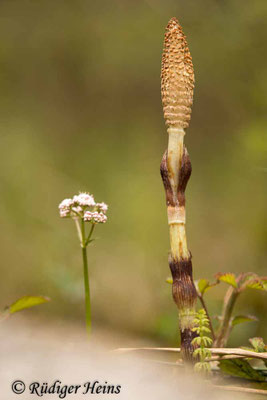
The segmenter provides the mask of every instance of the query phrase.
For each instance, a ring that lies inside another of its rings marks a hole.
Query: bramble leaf
[[[246,379],[251,380],[263,382],[265,381],[265,377],[258,371],[252,368],[250,364],[246,360],[242,359],[232,359],[226,360],[227,359],[219,361],[219,366],[222,372],[229,375]]]
[[[215,275],[215,276],[218,280],[226,283],[234,287],[234,288],[238,288],[235,275],[232,273],[227,273],[221,274],[223,273],[219,273]]]
[[[28,308],[44,303],[48,302],[51,300],[47,297],[41,296],[24,296],[19,299],[11,305],[7,307],[7,311],[11,314],[15,313],[24,309]]]
[[[248,288],[260,290],[267,291],[266,283],[262,280],[260,279],[253,279],[255,280],[248,281],[246,284],[246,288]]]
[[[249,322],[254,321],[258,321],[258,318],[254,316],[250,315],[240,315],[233,317],[231,324],[233,326],[237,325],[241,323]]]

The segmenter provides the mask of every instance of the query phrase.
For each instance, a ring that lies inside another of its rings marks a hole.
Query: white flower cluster
[[[84,221],[89,221],[93,223],[105,223],[107,220],[107,216],[102,212],[94,212],[86,211],[84,215]]]
[[[90,207],[91,206],[95,206],[96,204],[93,195],[91,195],[88,193],[83,192],[78,195],[75,195],[73,198],[73,202],[78,205],[81,206],[86,206]]]
[[[93,195],[85,192],[82,192],[76,195],[71,199],[64,199],[59,205],[59,209],[60,217],[64,218],[68,217],[75,218],[82,218],[84,221],[94,223],[94,224],[99,223],[105,223],[107,220],[107,216],[104,214],[107,212],[108,208],[107,204],[103,203],[96,203],[94,199]]]

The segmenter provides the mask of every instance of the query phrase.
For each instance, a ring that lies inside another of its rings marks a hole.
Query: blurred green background
[[[154,0],[50,1],[3,0],[0,4],[0,111],[1,115],[0,156],[1,279],[0,302],[2,307],[25,294],[42,294],[52,297],[52,303],[24,313],[38,313],[46,322],[67,321],[83,327],[84,315],[81,254],[73,222],[59,219],[58,203],[82,190],[92,192],[97,200],[109,203],[108,224],[97,227],[96,236],[100,238],[89,249],[94,324],[108,329],[135,335],[140,338],[151,338],[161,344],[172,345],[177,343],[177,312],[171,296],[171,287],[164,282],[169,273],[167,258],[169,242],[164,192],[159,172],[160,161],[167,144],[167,136],[163,118],[160,95],[160,70],[162,46],[165,26],[172,15],[178,18],[187,36],[195,69],[196,83],[192,121],[185,138],[193,166],[193,172],[187,191],[187,229],[189,246],[192,252],[195,278],[212,278],[216,272],[230,272],[253,271],[263,275],[266,270],[266,239],[267,117],[266,0],[243,1],[239,0]],[[236,312],[257,315],[261,321],[237,326],[229,342],[231,346],[246,344],[249,337],[266,335],[266,294],[251,289],[241,295]],[[226,284],[207,292],[207,300],[212,314],[219,315]]]

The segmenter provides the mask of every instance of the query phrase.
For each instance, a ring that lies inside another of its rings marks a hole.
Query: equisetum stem
[[[170,238],[170,247],[169,264],[173,279],[172,294],[178,309],[179,317],[179,325],[181,337],[181,347],[184,360],[194,362],[193,356],[194,348],[192,341],[196,334],[193,330],[197,295],[192,276],[192,269],[191,254],[187,246],[185,226],[185,190],[191,174],[191,163],[184,142],[185,129],[189,124],[193,99],[194,75],[192,61],[185,36],[176,18],[172,18],[169,22],[166,29],[162,59],[161,80],[161,91],[164,116],[168,133],[168,146],[161,163],[161,174],[166,195],[166,200]]]

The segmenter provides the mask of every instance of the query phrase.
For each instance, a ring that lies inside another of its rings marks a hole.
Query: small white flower
[[[107,217],[104,213],[100,212],[101,213],[95,212],[94,211],[94,215],[93,217],[95,222],[98,223],[105,223],[107,221]]]
[[[73,197],[73,201],[74,203],[79,205],[80,206],[95,206],[95,201],[93,196],[88,193],[84,192],[82,192],[78,195],[76,195]]]
[[[105,214],[108,209],[107,204],[103,202],[99,203],[95,202],[93,195],[85,192],[81,192],[73,197],[73,199],[68,198],[63,200],[59,205],[59,209],[60,217],[64,218],[67,217],[72,217],[73,219],[82,218],[86,221],[88,221],[94,224],[100,223],[104,223],[108,220]],[[87,207],[92,207],[88,210],[86,210]]]
[[[66,210],[68,209],[64,210],[60,209],[59,214],[60,212],[60,217],[63,218],[70,216],[70,210]]]
[[[108,205],[106,203],[102,202],[101,203],[97,203],[96,205],[100,212],[101,211],[104,213],[106,213],[108,209]]]
[[[105,223],[107,221],[107,217],[104,213],[100,212],[94,212],[87,211],[84,215],[84,221],[89,221],[93,223]]]
[[[93,217],[93,214],[95,213],[88,211],[87,210],[84,214],[84,219],[85,223],[87,221],[92,221]]]
[[[70,216],[71,209],[73,202],[73,200],[71,199],[64,199],[59,205],[59,209],[60,217],[64,218]]]
[[[71,199],[64,199],[59,205],[59,209],[61,210],[70,208],[73,204],[73,200]]]

